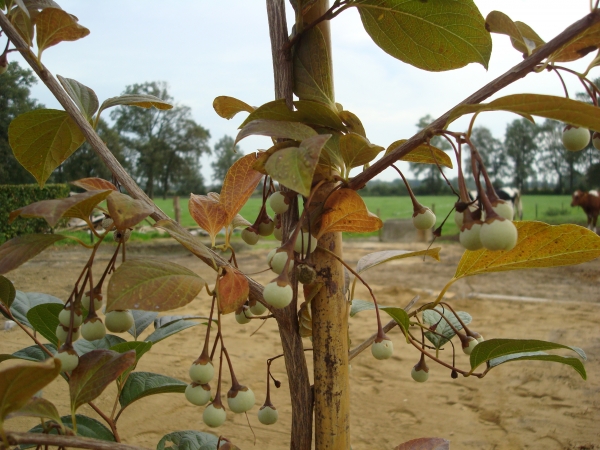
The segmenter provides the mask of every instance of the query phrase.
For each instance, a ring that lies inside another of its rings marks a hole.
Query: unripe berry
[[[253,315],[260,316],[264,314],[267,310],[266,306],[261,303],[257,301],[255,301],[250,307],[250,311]]]
[[[278,419],[278,412],[276,408],[272,406],[264,405],[259,409],[258,414],[258,418],[261,423],[265,425],[271,425],[276,423]]]
[[[477,221],[472,223],[470,228],[467,228],[467,225],[463,225],[461,229],[459,239],[461,244],[468,250],[474,251],[482,248],[482,244],[480,238],[480,232],[482,224],[481,221]]]
[[[416,228],[422,230],[426,230],[431,228],[435,225],[436,221],[436,217],[434,213],[428,207],[424,207],[419,211],[414,213],[412,218],[413,224]]]
[[[276,214],[282,214],[286,212],[289,208],[289,204],[286,196],[279,191],[277,191],[271,195],[269,199],[269,203],[271,207]]]
[[[204,409],[203,415],[203,419],[204,423],[210,427],[219,427],[225,422],[226,418],[226,413],[223,407],[220,405],[215,406],[213,402]]]
[[[254,228],[248,227],[242,231],[241,236],[244,241],[245,242],[249,245],[255,245],[258,241],[260,236]]]
[[[93,306],[95,311],[99,310],[102,306],[103,298],[101,294],[95,294],[94,299]],[[89,291],[82,299],[81,301],[82,307],[89,311],[90,309],[90,300]]]
[[[125,229],[127,230],[117,230],[114,232],[113,237],[114,241],[119,242],[126,243],[129,239],[131,234],[131,230],[129,229]]]
[[[588,129],[581,127],[567,125],[563,131],[562,140],[564,146],[567,150],[572,151],[578,151],[582,150],[589,144],[590,138],[590,134]]]
[[[287,252],[277,252],[273,257],[270,264],[273,271],[277,274],[281,274],[288,259]],[[293,263],[291,261],[289,266],[290,270],[293,266]]]
[[[212,379],[214,375],[214,368],[213,363],[209,361],[205,364],[194,362],[189,370],[189,376],[191,380],[197,383],[201,384],[205,384],[209,383]]]
[[[210,400],[211,396],[210,386],[207,384],[190,383],[185,390],[185,396],[188,401],[193,404],[198,406],[202,406],[206,404]]]
[[[482,335],[478,335],[480,336],[476,337],[477,342],[480,343],[484,341],[485,340],[483,336]]]
[[[268,216],[268,220],[265,222],[261,222],[258,226],[258,234],[262,236],[269,236],[273,233],[275,225],[274,221],[269,217]]]
[[[270,268],[271,267],[271,263],[272,259],[276,253],[278,249],[276,248],[277,249],[272,249],[268,254],[266,260],[267,258],[267,264]]]
[[[94,318],[86,320],[81,328],[81,334],[84,339],[91,341],[101,339],[106,336],[106,329],[101,319],[95,316]]]
[[[69,327],[70,323],[70,317],[71,313],[69,308],[61,310],[58,316],[59,321],[64,327]],[[80,326],[83,322],[83,318],[80,310],[78,311],[76,310],[74,314],[73,321],[73,325],[75,328]]]
[[[516,227],[511,221],[500,218],[492,218],[487,220],[481,227],[480,234],[480,239],[482,244],[486,249],[494,251],[499,250],[510,250],[516,246],[518,235]]]
[[[68,349],[60,348],[54,356],[54,358],[59,360],[61,363],[61,373],[69,372],[75,369],[78,365],[79,361],[79,357],[76,352],[72,349]]]
[[[600,150],[600,133],[596,131],[596,132],[593,133],[592,138],[592,142],[594,147],[598,150]]]
[[[250,410],[254,406],[255,400],[255,396],[252,390],[245,386],[240,386],[239,390],[230,389],[227,395],[227,401],[229,409],[235,413],[243,413]]]
[[[70,329],[59,324],[57,327],[56,331],[56,335],[59,341],[62,343],[66,342],[66,340],[68,336],[68,330]],[[79,328],[73,328],[72,337],[72,342],[76,341],[79,338],[80,334]]]
[[[298,235],[295,242],[294,249],[295,253],[307,253],[309,237],[310,237],[310,252],[313,253],[317,246],[317,239],[312,236],[307,232],[301,231]]]
[[[428,372],[419,368],[418,370],[417,366],[419,365],[415,365],[412,369],[411,372],[411,376],[415,381],[420,382],[424,382],[428,380],[429,374]]]
[[[461,340],[462,344],[462,349],[465,354],[470,355],[473,349],[478,343],[478,342],[475,338],[468,336],[466,338]]]
[[[498,200],[497,204],[492,204],[493,209],[496,214],[503,218],[507,220],[512,221],[514,215],[514,211],[513,207],[512,202],[508,202],[503,200]]]
[[[248,306],[244,305],[242,307],[238,309],[235,313],[235,317],[236,321],[240,324],[246,324],[250,322],[251,321],[250,316],[251,318],[252,314],[249,309]]]
[[[105,216],[101,223],[102,228],[103,228],[106,230],[110,229],[113,225],[113,223],[114,223],[112,218],[108,216]]]
[[[376,341],[372,344],[371,349],[372,354],[376,359],[381,360],[388,359],[392,356],[393,352],[393,342],[388,339],[383,339],[378,342]]]
[[[274,236],[276,240],[281,241],[283,240],[283,229],[280,225],[280,227],[275,227],[273,231],[273,236]]]
[[[289,305],[293,297],[293,292],[292,287],[288,284],[281,286],[278,285],[277,281],[273,281],[265,286],[263,293],[263,297],[266,302],[270,305],[277,309],[283,308]]]
[[[134,324],[134,320],[133,316],[129,310],[117,310],[106,313],[105,322],[106,328],[110,331],[114,333],[121,333],[125,332],[131,328]]]

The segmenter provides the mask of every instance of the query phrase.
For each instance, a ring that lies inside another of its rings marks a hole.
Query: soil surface
[[[588,355],[586,382],[569,366],[545,362],[513,362],[496,367],[481,380],[475,377],[452,379],[449,370],[430,361],[429,382],[420,384],[411,380],[410,371],[419,358],[415,348],[406,344],[397,327],[388,334],[395,341],[395,355],[387,361],[374,360],[368,349],[351,361],[351,437],[353,450],[392,449],[404,441],[420,437],[441,437],[450,440],[452,449],[492,450],[525,449],[600,449],[600,260],[576,266],[508,272],[475,276],[461,280],[453,285],[445,297],[455,309],[469,312],[473,317],[472,328],[487,338],[523,338],[547,340],[583,348]],[[239,381],[251,387],[256,395],[256,406],[248,416],[257,441],[244,416],[227,412],[228,422],[215,431],[202,424],[202,407],[191,406],[181,394],[163,394],[143,398],[127,408],[118,421],[122,441],[154,449],[162,436],[170,431],[191,429],[224,434],[242,449],[288,449],[291,412],[283,359],[273,362],[273,375],[283,383],[280,389],[272,389],[272,400],[280,414],[276,425],[262,426],[255,415],[265,396],[266,359],[282,352],[275,321],[269,319],[259,330],[258,320],[242,326],[230,315],[224,317],[225,337]],[[453,275],[463,250],[456,243],[442,243],[441,262],[412,258],[394,261],[363,273],[381,304],[403,307],[416,295],[420,296],[419,304],[432,300]],[[46,251],[8,275],[19,291],[49,293],[65,301],[89,252],[69,247]],[[197,325],[156,344],[139,362],[137,370],[157,372],[188,381],[188,367],[200,353],[205,327]],[[213,284],[214,272],[169,241],[132,247],[127,257],[163,259],[188,267]],[[344,258],[352,266],[367,253],[390,249],[421,250],[425,245],[350,241],[344,243]],[[350,335],[353,347],[376,331],[375,312],[365,311],[350,319]],[[267,248],[239,250],[237,259],[242,270],[251,273],[264,269]],[[17,327],[0,333],[0,353],[11,353],[33,344]],[[62,415],[69,414],[68,392],[64,381],[59,378],[44,390],[44,396],[55,403]],[[190,304],[167,314],[208,314],[210,305],[204,291]],[[112,385],[95,403],[107,413],[111,411],[116,390]],[[36,424],[36,420],[12,419],[6,423],[7,429],[25,431]],[[110,256],[107,248],[97,255],[98,276]],[[253,277],[264,284],[274,277],[266,271]],[[359,285],[355,298],[369,300],[368,291]],[[457,362],[466,369],[469,359],[459,351]],[[85,404],[79,413],[99,417]],[[445,356],[450,362],[449,345]]]

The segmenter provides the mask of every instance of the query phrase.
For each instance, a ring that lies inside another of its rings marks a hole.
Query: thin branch
[[[7,437],[10,445],[14,445],[27,444],[61,446],[65,448],[76,448],[96,450],[149,450],[147,448],[107,441],[99,440],[77,436],[70,436],[36,433],[28,433],[8,432]],[[0,449],[4,448],[0,442]]]
[[[374,342],[378,335],[378,333],[375,333],[365,340],[360,344],[350,351],[349,350],[348,359],[350,361],[357,356]],[[399,324],[394,320],[390,321],[382,328],[385,334]]]

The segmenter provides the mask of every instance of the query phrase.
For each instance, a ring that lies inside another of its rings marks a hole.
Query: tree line
[[[176,104],[171,110],[163,111],[122,106],[114,109],[110,115],[112,125],[102,119],[98,126],[98,133],[124,167],[133,175],[149,196],[187,195],[191,192],[201,194],[211,190],[219,191],[228,168],[242,155],[238,146],[234,149],[232,136],[224,136],[211,148],[209,144],[210,132],[194,121],[189,107]],[[503,141],[496,138],[488,128],[479,126],[473,129],[471,140],[481,154],[494,184],[498,186],[509,185],[525,191],[539,191],[559,194],[570,193],[577,189],[597,189],[600,178],[600,153],[591,144],[582,152],[569,152],[562,145],[561,137],[564,124],[549,119],[537,125],[523,118],[508,123]],[[11,62],[3,75],[0,92],[0,184],[22,184],[35,183],[34,179],[15,159],[8,143],[8,127],[12,119],[20,114],[44,106],[30,97],[30,88],[37,81],[31,70],[22,68],[15,62]],[[84,144],[54,172],[50,181],[60,183],[87,177],[111,178],[111,174],[88,144]],[[451,193],[436,165],[410,164],[410,168],[414,178],[410,183],[417,194],[436,194]],[[406,195],[406,189],[401,179],[390,181],[371,181],[364,189],[364,195],[381,196]],[[124,94],[151,94],[174,104],[165,82],[148,82],[125,87]],[[209,185],[201,173],[201,158],[213,154],[213,176]],[[452,148],[443,138],[436,135],[430,143],[446,152]],[[428,115],[421,118],[416,125],[421,130],[434,120]],[[470,165],[468,154],[464,159],[464,164]]]

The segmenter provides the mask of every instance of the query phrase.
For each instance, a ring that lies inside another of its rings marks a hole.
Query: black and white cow
[[[520,190],[515,188],[507,187],[503,187],[501,188],[496,188],[495,191],[497,195],[500,199],[511,203],[513,207],[513,220],[522,220],[523,213]],[[469,191],[469,194],[472,200],[477,199],[477,191]]]

